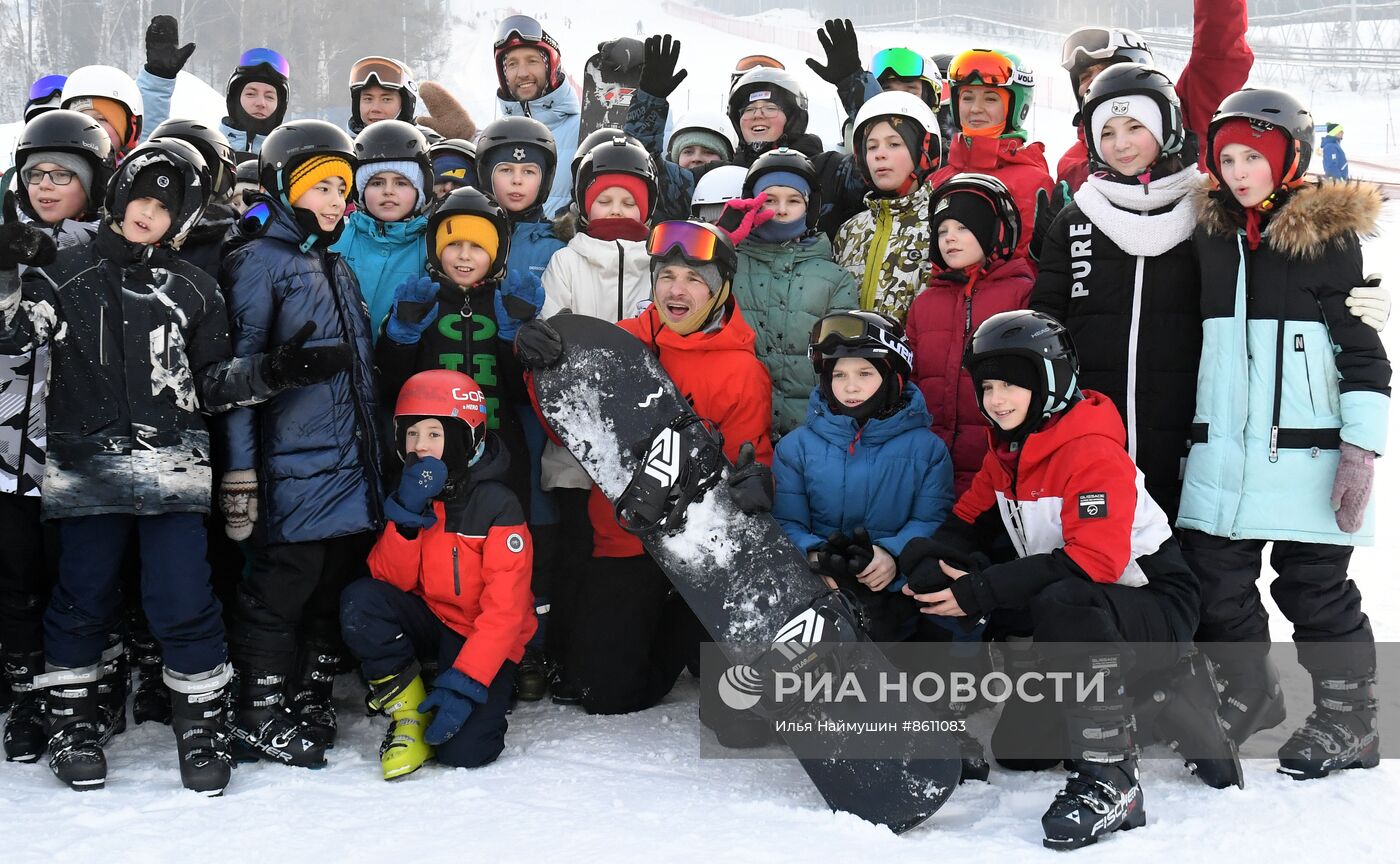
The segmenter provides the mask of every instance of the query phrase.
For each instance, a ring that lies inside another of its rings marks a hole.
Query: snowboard
[[[580,141],[599,128],[610,126],[623,129],[629,108],[640,81],[641,64],[624,72],[603,66],[601,54],[595,54],[587,61],[584,71],[579,136]]]
[[[563,312],[549,320],[563,342],[562,362],[551,368],[533,370],[533,387],[542,416],[614,505],[629,489],[644,460],[647,474],[669,459],[672,472],[695,452],[659,454],[659,431],[696,421],[693,410],[645,344],[611,322]],[[755,656],[741,647],[789,640],[795,623],[810,615],[813,601],[831,593],[770,514],[745,515],[732,500],[722,479],[697,499],[684,504],[684,525],[673,533],[643,534],[642,543],[734,666],[755,662]],[[840,758],[844,740],[837,734],[822,742],[821,753],[834,752],[837,758],[804,758],[799,760],[829,806],[903,833],[935,813],[957,787],[961,771],[960,750],[953,736],[945,732],[920,738],[920,758]],[[874,655],[881,671],[898,676],[898,669],[869,645],[861,656]],[[726,470],[732,467],[721,453],[717,458]],[[902,749],[908,737],[892,739]]]

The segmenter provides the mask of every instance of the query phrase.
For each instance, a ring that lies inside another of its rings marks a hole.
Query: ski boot
[[[125,731],[127,726],[126,707],[130,681],[130,668],[124,644],[119,636],[110,637],[108,648],[103,653],[101,663],[101,675],[97,683],[99,718],[102,725],[102,744],[106,744],[116,735]]]
[[[1138,758],[1130,737],[1135,720],[1123,687],[1120,659],[1117,654],[1096,654],[1081,670],[1091,675],[1103,675],[1102,699],[1066,707],[1065,718],[1071,756],[1071,770],[1065,785],[1042,818],[1045,847],[1060,850],[1080,849],[1115,831],[1141,827],[1146,821],[1143,794],[1139,783]]]
[[[245,669],[240,671],[239,706],[229,727],[229,732],[234,742],[233,758],[241,762],[255,761],[259,758],[292,766],[318,768],[325,764],[325,743],[314,738],[312,733],[285,706],[285,678],[275,673]]]
[[[290,693],[288,704],[290,711],[306,728],[313,739],[324,745],[327,750],[334,748],[338,732],[338,720],[332,697],[336,672],[341,662],[340,651],[330,643],[312,641],[303,646],[301,670],[296,687]]]
[[[13,694],[14,701],[5,720],[3,731],[3,743],[7,762],[34,763],[47,749],[47,737],[45,726],[45,690],[35,684],[35,678],[44,668],[43,652],[21,653],[6,652],[3,659],[4,671],[8,685],[5,689]]]
[[[614,511],[619,524],[630,533],[640,537],[655,533],[672,534],[684,529],[687,506],[703,497],[720,479],[728,463],[723,452],[723,439],[719,432],[694,414],[679,416],[658,430],[650,441],[633,448],[642,460],[628,485],[616,501]]]
[[[128,640],[131,647],[131,662],[137,670],[137,685],[132,704],[132,717],[137,725],[150,721],[170,725],[172,721],[172,695],[164,680],[162,650],[154,637],[146,629],[133,629]]]
[[[547,695],[549,686],[549,662],[540,649],[527,646],[516,673],[514,688],[514,698],[520,701],[533,702],[540,701]]]
[[[1151,692],[1152,708],[1156,713],[1149,726],[1156,740],[1165,742],[1184,759],[1188,770],[1212,788],[1244,787],[1244,780],[1237,745],[1229,736],[1219,716],[1220,702],[1219,692],[1210,662],[1199,652],[1194,651],[1176,666],[1169,679]]]
[[[426,690],[418,665],[414,663],[395,674],[370,681],[369,706],[378,713],[387,714],[392,720],[379,749],[382,772],[385,780],[392,780],[407,776],[420,768],[433,754],[433,748],[423,741],[423,735],[430,720],[429,716],[418,712],[418,706],[426,697]]]
[[[1038,702],[1024,701],[1013,692],[1006,700],[992,734],[990,743],[995,761],[1004,769],[1014,771],[1043,771],[1061,765],[1064,751],[1065,730],[1063,712],[1050,698],[1043,698]],[[1023,676],[1040,671],[1040,663],[1031,639],[1024,637],[1009,637],[1002,643],[1004,672],[1014,682]]]
[[[583,704],[583,693],[576,687],[568,682],[561,664],[553,663],[550,668],[549,681],[549,688],[552,703],[556,705],[573,706]]]
[[[104,788],[107,768],[103,748],[104,735],[109,727],[104,722],[99,702],[98,683],[102,670],[101,663],[72,669],[56,668],[45,673],[39,680],[48,690],[46,697],[49,766],[56,777],[76,791],[82,791]]]
[[[1250,662],[1229,662],[1221,664],[1219,672],[1224,679],[1224,689],[1220,697],[1221,704],[1220,715],[1222,725],[1236,745],[1241,745],[1254,734],[1280,725],[1286,717],[1286,707],[1277,669],[1265,654]]]
[[[225,690],[231,678],[230,666],[222,662],[216,669],[189,676],[164,669],[164,683],[171,695],[171,724],[176,738],[181,778],[184,787],[205,796],[216,797],[222,795],[229,782],[233,762],[225,727]]]
[[[1358,676],[1314,676],[1314,709],[1301,728],[1297,729],[1277,752],[1280,762],[1278,771],[1299,780],[1318,779],[1338,770],[1377,767],[1380,757],[1374,673]]]

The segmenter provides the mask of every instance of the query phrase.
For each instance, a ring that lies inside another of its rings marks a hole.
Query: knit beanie
[[[1163,143],[1163,135],[1161,111],[1156,102],[1144,94],[1130,94],[1125,96],[1111,98],[1099,104],[1093,112],[1090,123],[1090,129],[1093,141],[1100,141],[1103,129],[1109,120],[1115,117],[1130,117],[1139,122],[1150,131],[1160,148]]]
[[[805,198],[811,198],[811,185],[802,177],[794,172],[782,171],[774,171],[761,175],[754,184],[754,194],[758,195],[773,186],[783,186],[795,189]]]
[[[981,195],[971,192],[956,191],[939,199],[931,219],[930,230],[931,256],[933,261],[941,267],[946,268],[938,243],[938,231],[941,223],[950,219],[958,221],[972,233],[981,247],[984,257],[990,258],[989,250],[995,248],[999,217],[991,202]]]
[[[707,129],[699,128],[690,128],[682,131],[673,136],[670,145],[668,157],[671,161],[678,162],[681,152],[689,146],[700,146],[718,155],[723,159],[728,160],[733,158],[729,142],[718,133]]]
[[[24,172],[42,163],[50,163],[58,166],[73,173],[85,192],[91,196],[92,192],[93,172],[91,165],[88,161],[76,154],[63,151],[36,151],[31,153],[22,168]]]
[[[175,166],[165,161],[158,161],[150,164],[140,170],[133,179],[127,201],[133,201],[144,198],[151,198],[161,202],[172,214],[179,211],[184,198],[183,181],[181,173]]]
[[[87,110],[95,110],[117,133],[121,140],[112,142],[114,148],[121,148],[130,134],[128,111],[122,103],[110,98],[93,96],[71,99],[65,107],[69,110],[83,112]]]
[[[356,169],[354,177],[356,188],[362,196],[369,182],[376,176],[382,173],[395,173],[407,178],[417,191],[418,197],[414,204],[414,210],[431,196],[425,184],[425,178],[421,167],[418,163],[408,160],[387,160],[360,164]]]
[[[494,263],[499,250],[500,239],[496,226],[486,218],[474,215],[460,214],[447,217],[438,225],[434,239],[436,256],[440,262],[442,253],[447,246],[455,242],[466,240],[486,250]]]
[[[1337,122],[1327,122],[1325,125],[1325,134],[1331,136],[1338,136],[1344,134],[1344,128],[1342,124]]]
[[[833,375],[838,358],[833,358],[824,363],[819,380],[819,389],[829,409],[836,414],[851,417],[862,425],[871,418],[887,416],[902,403],[903,381],[900,376],[893,374],[888,361],[880,358],[866,358],[881,376],[881,385],[866,401],[854,406],[847,406],[835,396],[833,384]]]
[[[1221,151],[1230,144],[1243,144],[1261,153],[1269,163],[1275,188],[1281,185],[1284,172],[1288,166],[1287,139],[1283,132],[1274,127],[1264,128],[1257,127],[1249,118],[1238,117],[1225,120],[1217,130],[1211,142],[1213,146],[1212,159],[1214,165],[1219,166]]]
[[[433,158],[434,178],[434,183],[451,183],[456,188],[472,185],[476,181],[469,162],[464,156],[457,153],[444,153]]]
[[[631,194],[641,212],[641,221],[645,222],[649,218],[650,202],[646,185],[640,178],[633,175],[620,173],[604,173],[596,176],[585,191],[583,204],[585,215],[590,210],[598,197],[608,188],[621,188]]]
[[[333,177],[340,177],[344,182],[348,193],[353,187],[354,178],[350,164],[346,159],[338,155],[312,155],[296,165],[288,174],[288,201],[295,207],[301,196],[323,180]]]
[[[1040,378],[1032,361],[1027,357],[1002,354],[985,358],[971,367],[969,373],[979,392],[984,381],[991,379],[999,380],[1034,392],[1040,387]]]

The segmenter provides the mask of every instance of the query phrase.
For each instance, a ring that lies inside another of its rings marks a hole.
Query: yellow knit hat
[[[467,240],[486,250],[494,263],[498,252],[500,239],[495,226],[485,217],[464,214],[448,216],[437,228],[435,239],[436,255],[440,263],[443,250],[452,243]]]
[[[347,160],[337,155],[316,155],[308,158],[293,169],[289,177],[288,200],[294,207],[301,196],[323,180],[333,177],[339,177],[344,181],[347,197],[353,188],[353,173]]]

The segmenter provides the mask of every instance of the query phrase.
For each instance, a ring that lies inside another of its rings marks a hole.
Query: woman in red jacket
[[[394,718],[379,754],[385,780],[412,774],[436,750],[437,761],[456,767],[477,767],[494,761],[502,751],[516,667],[536,626],[530,582],[534,549],[519,501],[505,483],[507,458],[499,439],[487,432],[486,399],[480,387],[467,375],[451,370],[428,370],[412,376],[401,389],[395,411],[395,432],[405,465],[399,488],[384,503],[389,522],[367,561],[372,575],[348,585],[341,597],[341,627],[345,642],[359,660],[370,685],[370,706]],[[420,676],[419,659],[434,661],[440,670],[429,695]]]

